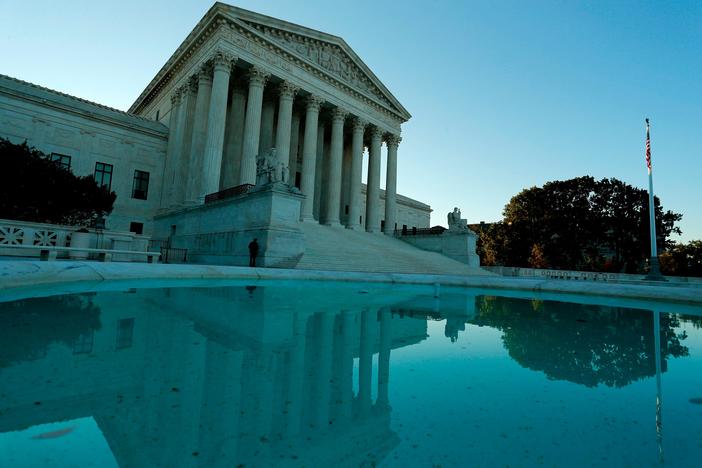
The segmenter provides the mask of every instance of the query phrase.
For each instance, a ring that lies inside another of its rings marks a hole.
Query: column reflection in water
[[[392,305],[373,304],[370,308],[354,291],[331,302],[341,304],[356,302],[353,306],[314,305],[314,298],[300,298],[269,287],[242,287],[139,290],[132,294],[107,292],[94,295],[29,300],[25,308],[15,306],[8,313],[41,318],[47,330],[32,321],[30,340],[9,344],[26,350],[1,362],[23,378],[19,381],[0,380],[0,430],[4,432],[92,414],[118,466],[265,466],[287,460],[289,464],[314,466],[351,465],[380,462],[400,441],[390,427],[390,349],[426,338],[426,320],[405,320],[394,330],[400,318],[392,316]],[[119,350],[115,351],[116,324],[126,320],[135,325],[131,342],[121,338]],[[61,311],[66,304],[79,313],[62,312],[60,327],[43,319],[34,309]],[[371,404],[373,350],[379,349],[377,405]],[[353,389],[353,359],[360,358],[360,393],[355,399]],[[69,402],[54,410],[48,405],[34,406],[34,400]],[[12,408],[37,408],[31,418]],[[34,388],[37,382],[50,382],[41,386],[41,399]]]
[[[371,404],[372,362],[374,338],[374,329],[377,322],[375,313],[369,309],[364,309],[362,313],[361,322],[360,350],[359,363],[359,391],[358,400],[360,409],[362,413],[366,413],[370,410]]]

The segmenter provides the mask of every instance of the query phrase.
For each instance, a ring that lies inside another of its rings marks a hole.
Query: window
[[[96,162],[94,178],[99,187],[106,187],[109,192],[111,189],[111,182],[113,170],[113,165],[108,164],[99,162]]]
[[[135,170],[133,184],[132,198],[136,199],[145,200],[147,199],[149,180],[149,174],[150,173],[138,170]]]
[[[384,231],[385,225],[385,221],[383,220],[381,220],[381,231],[385,232]]]
[[[155,116],[155,120],[158,121],[159,119],[160,114],[160,110],[157,110]]]
[[[295,179],[294,186],[299,189],[301,188],[301,174],[300,172],[296,172],[295,175]]]
[[[137,222],[130,222],[130,232],[141,235],[143,232],[143,223]]]
[[[69,156],[56,153],[51,153],[49,157],[51,161],[56,163],[58,166],[63,168],[67,170],[70,170],[71,161],[71,157]]]
[[[116,345],[116,349],[122,349],[131,347],[132,345],[133,338],[134,318],[124,319],[118,320],[117,326]]]
[[[87,333],[81,334],[75,342],[73,348],[73,354],[87,354],[92,352],[94,331],[92,329]]]

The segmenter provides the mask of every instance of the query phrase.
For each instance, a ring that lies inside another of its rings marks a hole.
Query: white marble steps
[[[391,273],[412,273],[458,275],[491,275],[491,273],[476,267],[469,266],[434,252],[423,251],[397,239],[381,234],[370,234],[365,232],[349,230],[342,227],[323,226],[316,223],[301,223],[305,236],[305,253],[295,268],[307,270],[342,271]]]

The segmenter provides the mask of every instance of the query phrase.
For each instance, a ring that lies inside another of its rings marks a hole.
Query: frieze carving
[[[279,67],[286,71],[291,72],[293,71],[293,66],[276,54],[257,44],[235,32],[232,27],[225,33],[225,37],[237,46],[268,63]]]
[[[375,97],[386,104],[392,105],[384,95],[371,81],[367,76],[339,46],[303,36],[253,23],[248,24],[253,27],[277,43],[314,63],[351,86]]]

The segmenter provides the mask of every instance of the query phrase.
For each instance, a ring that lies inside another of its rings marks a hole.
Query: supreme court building
[[[217,249],[244,250],[249,238],[258,236],[272,246],[297,244],[297,253],[283,252],[279,258],[300,258],[304,249],[305,226],[320,225],[388,235],[396,230],[430,227],[430,206],[397,193],[397,168],[402,124],[412,116],[341,38],[218,2],[214,4],[126,112],[110,108],[0,74],[0,136],[19,143],[25,141],[78,175],[93,175],[97,182],[118,193],[113,211],[107,219],[107,229],[140,233],[202,253],[201,261],[214,261],[211,256]],[[363,157],[367,154],[367,184],[362,183]],[[381,175],[381,158],[386,158],[386,173]],[[379,188],[384,178],[385,190]]]

